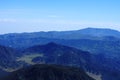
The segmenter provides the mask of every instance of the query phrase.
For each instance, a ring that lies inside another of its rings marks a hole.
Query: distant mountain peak
[[[105,30],[110,31],[114,31],[118,32],[120,31],[108,28],[97,28],[87,27],[89,28],[79,29],[82,30],[100,30],[104,31]]]

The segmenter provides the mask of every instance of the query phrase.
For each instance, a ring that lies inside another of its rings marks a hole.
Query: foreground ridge
[[[95,80],[90,77],[83,71],[77,68],[65,66],[56,65],[40,64],[35,64],[37,65],[30,66],[19,70],[12,73],[8,76],[0,80]]]

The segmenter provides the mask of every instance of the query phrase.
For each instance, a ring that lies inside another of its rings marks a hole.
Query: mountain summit
[[[120,39],[119,35],[120,37],[120,32],[116,30],[109,29],[105,28],[87,28],[79,30],[80,34],[85,34],[95,36],[101,37],[110,36],[119,37]]]
[[[35,62],[41,62],[41,61],[45,63],[51,63],[56,64],[69,65],[78,66],[82,66],[80,67],[87,65],[87,62],[89,62],[91,58],[91,56],[89,52],[76,49],[77,48],[74,48],[62,45],[51,42],[52,43],[49,43],[45,45],[38,45],[25,49],[23,52],[24,56],[25,54],[29,55],[38,54],[43,56],[40,56],[35,59],[32,60]]]

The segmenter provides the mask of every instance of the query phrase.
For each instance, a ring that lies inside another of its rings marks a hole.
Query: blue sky
[[[64,30],[75,30],[88,27],[106,28],[110,28],[118,30],[120,30],[120,0],[0,0],[0,33],[6,33],[21,32],[25,32],[44,31],[48,31],[55,30],[59,31]]]

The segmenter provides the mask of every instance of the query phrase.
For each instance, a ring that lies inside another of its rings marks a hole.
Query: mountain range
[[[3,71],[5,73],[5,75],[9,73],[17,70],[21,68],[27,67],[36,64],[56,64],[66,66],[71,66],[78,67],[84,70],[87,74],[87,72],[91,73],[95,75],[101,75],[101,80],[120,80],[120,53],[119,55],[120,49],[120,40],[119,38],[120,32],[115,30],[108,29],[90,28],[86,28],[86,29],[71,31],[59,31],[61,32],[56,31],[44,32],[24,33],[19,34],[17,33],[10,34],[0,35],[0,70],[0,76]]]
[[[52,43],[49,43],[45,45],[39,45],[33,46],[22,51],[23,54],[27,56],[35,54],[40,54],[37,56],[32,58],[31,61],[33,61],[36,65],[36,63],[40,63],[43,62],[41,63],[53,64],[57,64],[71,66],[76,66],[82,68],[86,71],[92,72],[96,74],[99,74],[104,75],[103,80],[107,80],[105,79],[104,78],[104,77],[108,77],[108,75],[105,75],[109,73],[109,76],[113,77],[110,79],[113,80],[118,80],[120,79],[119,75],[120,75],[120,71],[119,66],[120,68],[119,61],[120,60],[117,60],[106,58],[104,54],[93,54],[89,52],[80,50],[80,49],[73,48],[71,47],[65,46],[51,42]],[[21,60],[27,62],[26,59]],[[119,74],[117,75],[113,76],[113,74]],[[29,65],[29,62],[28,63]]]
[[[120,58],[119,51],[120,53],[120,38],[119,40],[120,33],[119,31],[108,29],[91,28],[87,28],[85,29],[78,30],[72,31],[58,31],[42,32],[26,33],[17,34],[17,33],[10,34],[0,35],[0,45],[7,46],[14,48],[18,50],[23,49],[36,45],[41,45],[46,44],[50,42],[54,42],[60,44],[62,44],[68,46],[74,47],[78,49],[85,50],[83,51],[88,51],[95,54],[103,53],[108,56],[112,58]]]
[[[88,72],[93,73],[97,75],[97,74],[104,75],[101,78],[104,80],[109,80],[107,79],[111,76],[112,77],[111,80],[118,80],[120,79],[119,74],[120,76],[119,70],[120,72],[119,66],[120,68],[119,62],[118,62],[114,60],[114,63],[112,59],[108,59],[102,55],[93,55],[90,53],[86,51],[84,51],[74,48],[66,46],[65,46],[51,42],[52,43],[49,43],[45,45],[36,45],[29,48],[25,49],[18,54],[21,54],[21,56],[17,57],[15,61],[13,62],[15,63],[10,63],[10,62],[8,63],[12,65],[13,66],[9,66],[5,69],[3,68],[5,67],[1,68],[7,72],[12,72],[9,70],[11,67],[13,70],[14,71],[20,68],[22,64],[23,68],[24,67],[36,64],[57,64],[65,66],[71,66],[78,67],[82,69],[84,69],[85,72]],[[9,61],[11,61],[9,57],[9,54],[7,58],[3,56],[3,58]],[[20,65],[14,68],[14,69],[12,68],[14,65],[18,65],[18,64]],[[113,75],[113,74],[117,74],[118,75]],[[112,66],[109,66],[110,65]]]

